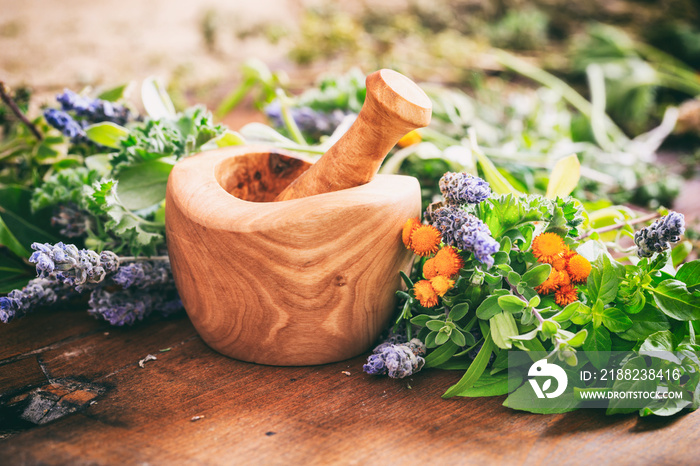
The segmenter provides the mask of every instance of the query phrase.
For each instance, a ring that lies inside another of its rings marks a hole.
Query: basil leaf
[[[700,299],[688,291],[686,284],[678,280],[672,279],[668,279],[661,282],[656,288],[649,288],[653,295],[656,304],[660,310],[670,317],[680,321],[700,320]]]

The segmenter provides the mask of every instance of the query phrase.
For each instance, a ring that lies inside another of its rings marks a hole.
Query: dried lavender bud
[[[363,370],[370,375],[381,375],[386,373],[390,378],[403,378],[411,375],[421,370],[426,361],[422,357],[425,353],[426,349],[424,344],[418,339],[413,338],[409,343],[394,344],[387,342],[381,344],[374,349],[373,354],[369,356],[367,364],[363,365]]]
[[[118,256],[110,251],[104,251],[98,255],[95,251],[84,249],[80,250],[74,245],[60,242],[55,245],[35,243],[31,246],[35,251],[28,260],[36,265],[37,273],[41,278],[54,278],[59,281],[74,288],[78,291],[82,291],[86,284],[95,284],[103,281],[107,274],[114,272],[119,268]]]
[[[49,279],[37,278],[30,281],[26,286],[21,289],[12,290],[6,297],[0,297],[0,321],[7,323],[16,318],[19,318],[32,311],[36,307],[55,303],[58,297],[66,290],[61,284]]]
[[[472,204],[476,204],[488,198],[491,194],[491,190],[489,184],[484,180],[478,177],[465,173],[446,172],[441,178],[439,182],[439,186],[447,204],[462,204],[467,203]]]
[[[50,221],[53,227],[60,228],[61,235],[71,238],[84,237],[91,223],[91,216],[76,207],[74,203],[69,205],[60,205],[54,210],[54,214]]]
[[[634,236],[634,241],[637,247],[637,253],[639,257],[650,257],[655,253],[664,251],[670,247],[669,243],[675,243],[680,241],[680,236],[685,232],[684,215],[677,212],[670,212],[669,214],[656,220],[653,224],[636,232]]]
[[[346,115],[345,113],[337,109],[330,113],[319,112],[314,110],[309,107],[294,107],[290,109],[292,117],[300,130],[304,133],[317,139],[323,135],[330,135],[340,124]],[[265,108],[265,113],[275,127],[282,128],[284,124],[279,101],[274,101]]]
[[[108,291],[103,288],[98,288],[92,291],[89,303],[89,314],[107,321],[112,325],[118,326],[131,325],[147,317],[155,311],[166,317],[182,309],[182,304],[174,289],[168,289],[161,291],[152,289],[148,290],[133,288],[112,292]]]
[[[90,123],[95,123],[108,121],[123,125],[133,118],[129,109],[122,105],[99,99],[94,99],[82,96],[66,88],[62,94],[57,95],[56,99],[61,105],[63,112],[74,111],[77,116],[82,117]]]
[[[121,267],[112,278],[114,282],[121,286],[124,290],[133,286],[140,289],[150,288],[156,286],[160,286],[172,283],[172,276],[169,261],[155,260],[157,261],[145,261],[135,262]]]
[[[448,245],[453,246],[459,249],[472,252],[478,261],[490,268],[494,262],[492,255],[498,252],[500,245],[491,235],[489,228],[483,222],[473,215],[469,214],[455,205],[448,205],[432,212],[433,225],[441,232],[443,242]]]
[[[44,117],[48,124],[57,129],[64,135],[69,138],[75,144],[89,141],[82,126],[67,113],[63,111],[51,108],[44,110]]]

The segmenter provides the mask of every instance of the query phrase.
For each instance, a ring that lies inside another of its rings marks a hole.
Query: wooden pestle
[[[404,135],[415,129],[426,126],[430,123],[432,106],[429,97],[413,81],[398,72],[387,69],[382,69],[367,76],[366,81],[367,92],[364,104],[356,120],[350,128],[319,160],[282,191],[274,200],[279,201],[301,198],[317,194],[336,191],[362,185],[372,180],[387,154]]]

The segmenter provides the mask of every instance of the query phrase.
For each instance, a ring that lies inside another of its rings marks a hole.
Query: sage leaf
[[[136,211],[150,207],[161,202],[165,199],[165,195],[168,177],[174,165],[159,159],[130,166],[120,171],[118,178],[117,192],[120,199],[124,206],[130,210]]]

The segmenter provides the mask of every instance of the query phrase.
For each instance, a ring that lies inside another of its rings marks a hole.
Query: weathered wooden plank
[[[99,322],[93,317],[88,315],[85,310],[65,309],[44,309],[8,324],[0,324],[0,364],[3,360],[54,345],[59,344],[64,341],[74,339],[80,335],[98,332],[102,329],[108,330],[109,326],[105,321]]]
[[[426,371],[404,381],[370,377],[360,372],[363,358],[317,367],[272,367],[243,363],[219,355],[191,336],[191,325],[186,319],[152,322],[131,330],[111,331],[107,339],[95,334],[41,355],[48,372],[67,379],[74,378],[103,387],[105,392],[83,411],[18,433],[0,443],[0,464],[119,464],[123,463],[262,464],[306,463],[311,464],[392,464],[431,462],[466,464],[560,463],[571,464],[652,462],[690,464],[696,462],[696,447],[700,434],[700,415],[691,414],[670,419],[638,419],[635,415],[607,417],[599,411],[586,410],[568,414],[543,416],[511,411],[501,406],[503,398],[442,400],[439,395],[462,375],[456,372]],[[150,352],[159,358],[140,367],[136,361]],[[82,350],[82,355],[67,359],[64,354]],[[170,352],[153,353],[171,345]]]

